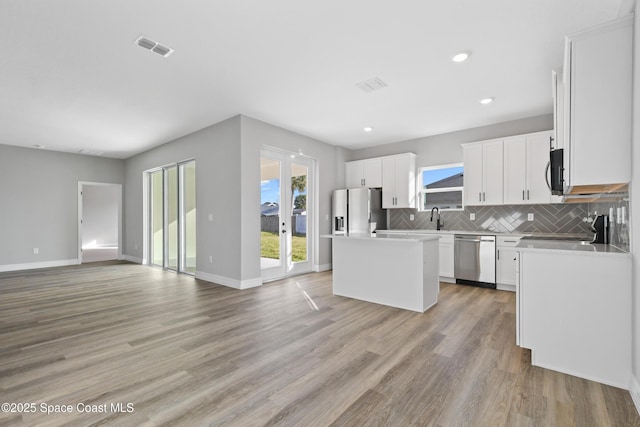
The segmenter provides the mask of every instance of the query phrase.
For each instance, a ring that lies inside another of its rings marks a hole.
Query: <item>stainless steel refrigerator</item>
[[[332,205],[333,217],[332,234],[370,233],[378,229],[386,229],[387,225],[387,214],[385,209],[382,209],[382,191],[379,189],[357,188],[355,189],[349,189],[335,190],[333,194],[333,201]]]

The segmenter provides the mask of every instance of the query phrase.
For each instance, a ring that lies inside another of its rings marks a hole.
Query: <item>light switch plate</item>
[[[414,221],[415,217],[414,214],[410,214],[409,219],[411,220],[409,221]]]
[[[528,221],[534,221],[534,213],[528,213],[528,218],[527,216]]]
[[[471,221],[475,221],[475,213],[470,213],[470,219]]]
[[[208,219],[209,221],[213,221],[213,214],[211,213],[208,214]]]

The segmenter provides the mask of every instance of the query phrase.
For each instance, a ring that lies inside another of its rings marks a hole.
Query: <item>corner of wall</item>
[[[631,396],[636,408],[637,411],[640,415],[640,380],[634,376],[632,375],[631,383],[630,388],[630,392]]]

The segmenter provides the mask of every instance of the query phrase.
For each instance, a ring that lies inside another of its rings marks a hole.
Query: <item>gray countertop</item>
[[[332,235],[334,234],[326,235],[322,235],[319,237],[338,239],[354,239],[376,241],[403,241],[412,242],[434,240],[440,239],[436,234],[424,234],[420,235],[416,234],[412,235],[390,234],[382,234],[378,235],[377,233],[370,234],[362,233],[352,233],[348,235]]]
[[[521,240],[514,248],[519,251],[556,252],[560,251],[565,252],[577,252],[587,254],[616,254],[629,255],[628,251],[625,250],[612,245],[583,243],[572,241],[564,241],[542,240]]]
[[[446,234],[481,235],[492,235],[510,237],[526,237],[538,239],[557,239],[558,237],[562,237],[566,239],[581,240],[591,240],[594,235],[575,233],[543,233],[539,232],[519,233],[506,233],[486,231],[449,230],[422,230],[408,229],[406,230],[378,230],[377,233],[390,234],[400,233],[417,234]]]

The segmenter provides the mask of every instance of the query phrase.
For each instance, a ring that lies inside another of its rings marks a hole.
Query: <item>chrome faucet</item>
[[[440,212],[438,207],[433,207],[431,211],[431,214],[430,221],[433,222],[434,210],[436,211],[436,230],[440,231],[443,225],[444,225],[443,222],[441,222]]]

